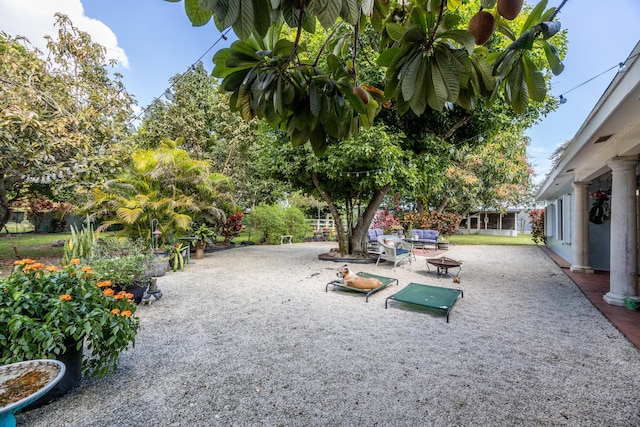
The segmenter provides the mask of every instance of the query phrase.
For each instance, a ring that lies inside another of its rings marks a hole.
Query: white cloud
[[[24,36],[36,47],[43,51],[46,47],[45,35],[49,35],[55,38],[57,32],[54,26],[55,19],[53,15],[57,12],[67,15],[77,28],[90,34],[93,41],[105,47],[107,51],[107,58],[117,60],[121,66],[128,68],[128,59],[123,49],[119,46],[115,35],[108,26],[100,21],[85,16],[81,0],[19,0],[0,0],[0,29],[7,34],[14,36]]]

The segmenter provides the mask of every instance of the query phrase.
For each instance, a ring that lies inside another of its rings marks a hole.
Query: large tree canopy
[[[232,27],[240,40],[215,55],[214,75],[223,79],[221,87],[232,93],[231,106],[249,120],[256,116],[265,119],[272,127],[285,131],[295,146],[309,141],[317,154],[325,152],[329,144],[357,134],[361,126],[369,127],[382,106],[392,101],[402,115],[410,110],[418,117],[428,110],[440,111],[448,105],[456,105],[472,111],[481,99],[492,101],[501,96],[518,114],[525,112],[530,101],[543,101],[546,95],[546,83],[538,57],[546,57],[547,67],[557,74],[563,69],[558,49],[548,40],[560,30],[560,23],[555,20],[556,8],[545,9],[548,1],[543,0],[530,10],[519,29],[495,10],[496,0],[469,1],[457,0],[390,1],[378,0],[283,0],[270,2],[257,0],[185,0],[185,10],[194,25],[203,25],[212,19],[221,30]],[[374,42],[378,53],[377,64],[385,70],[384,87],[360,86],[357,63],[362,31],[368,24],[380,35]],[[307,52],[302,32],[315,33],[317,23],[331,33],[319,51]],[[478,25],[466,19],[470,5],[475,5],[487,22],[480,30],[490,36],[478,41]],[[493,39],[506,38],[508,46],[490,38],[493,33]],[[289,28],[294,30],[294,36],[289,38]]]
[[[119,162],[116,150],[122,145],[113,143],[126,134],[126,122],[130,117],[132,101],[117,76],[110,76],[103,47],[92,42],[88,34],[78,31],[64,15],[57,15],[58,38],[49,38],[46,60],[22,38],[0,34],[0,229],[9,219],[9,202],[18,199],[26,193],[61,191],[84,179],[97,180],[103,171],[112,171],[118,168]]]
[[[217,79],[209,75],[200,62],[183,74],[177,75],[171,78],[171,90],[166,92],[166,100],[157,100],[148,108],[141,125],[134,137],[138,144],[148,148],[157,147],[164,138],[180,141],[182,148],[189,152],[195,158],[209,162],[211,166],[211,170],[226,175],[232,182],[235,201],[244,207],[250,207],[261,202],[276,202],[282,194],[277,184],[258,175],[255,164],[258,151],[256,147],[259,143],[258,120],[247,122],[229,109],[229,94],[220,89]]]

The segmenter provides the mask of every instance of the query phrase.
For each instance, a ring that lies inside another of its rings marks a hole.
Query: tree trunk
[[[10,217],[9,201],[8,201],[5,184],[5,176],[4,172],[0,169],[0,230],[3,229],[8,222]]]
[[[344,226],[340,213],[331,196],[322,187],[317,172],[311,172],[312,180],[316,188],[327,205],[330,212],[336,224],[338,241],[338,249],[341,254],[358,255],[356,254],[366,255],[366,245],[367,231],[384,197],[392,187],[388,184],[375,192],[361,217],[360,216],[355,224],[347,224],[347,227]]]
[[[376,191],[365,209],[364,213],[350,233],[349,240],[351,250],[348,254],[359,254],[366,255],[367,251],[367,247],[368,229],[375,216],[375,214],[383,200],[384,197],[392,187],[388,185]]]
[[[443,213],[445,208],[446,208],[449,199],[446,196],[440,203],[437,209],[435,210],[439,213]]]

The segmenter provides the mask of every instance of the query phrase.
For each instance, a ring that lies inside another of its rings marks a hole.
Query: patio
[[[446,255],[465,264],[460,275],[464,298],[456,302],[448,325],[441,314],[392,302],[386,311],[383,300],[399,289],[394,285],[374,294],[366,304],[362,295],[324,290],[342,264],[320,261],[316,256],[334,246],[330,243],[321,242],[289,245],[251,246],[212,254],[187,267],[186,272],[169,273],[158,281],[164,299],[138,310],[142,323],[135,348],[123,353],[118,373],[101,379],[84,380],[75,392],[44,407],[17,416],[19,426],[75,425],[98,426],[129,425],[162,426],[203,425],[514,425],[639,425],[637,385],[640,381],[640,352],[597,310],[565,273],[540,248],[529,246],[453,246]],[[393,269],[389,264],[357,266],[356,270],[399,278],[400,289],[412,282],[451,287],[452,281],[427,272],[425,258],[418,253],[417,261]],[[486,260],[500,259],[496,266]]]

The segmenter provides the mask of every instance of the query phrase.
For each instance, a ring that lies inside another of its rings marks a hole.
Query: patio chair
[[[363,293],[367,294],[366,295],[365,302],[367,302],[370,295],[381,290],[385,288],[394,282],[398,285],[398,279],[375,275],[363,272],[359,272],[355,275],[365,278],[375,278],[379,280],[383,284],[377,288],[371,289],[361,289],[349,286],[344,285],[343,281],[338,279],[332,281],[327,284],[325,288],[325,292],[328,292],[328,287],[333,285],[333,289],[339,288],[339,289]]]
[[[368,232],[368,241],[367,250],[369,253],[373,253],[378,254],[379,252],[379,247],[377,237],[383,234],[383,230],[381,229],[369,229]]]
[[[379,255],[376,263],[376,267],[381,260],[393,262],[394,270],[398,263],[408,260],[410,264],[413,256],[413,245],[394,235],[378,235]]]
[[[460,289],[456,289],[433,286],[415,283],[411,283],[398,292],[386,298],[385,303],[385,310],[389,299],[444,311],[446,314],[446,322],[449,323],[449,315],[452,308],[458,297],[463,297],[463,291]]]

